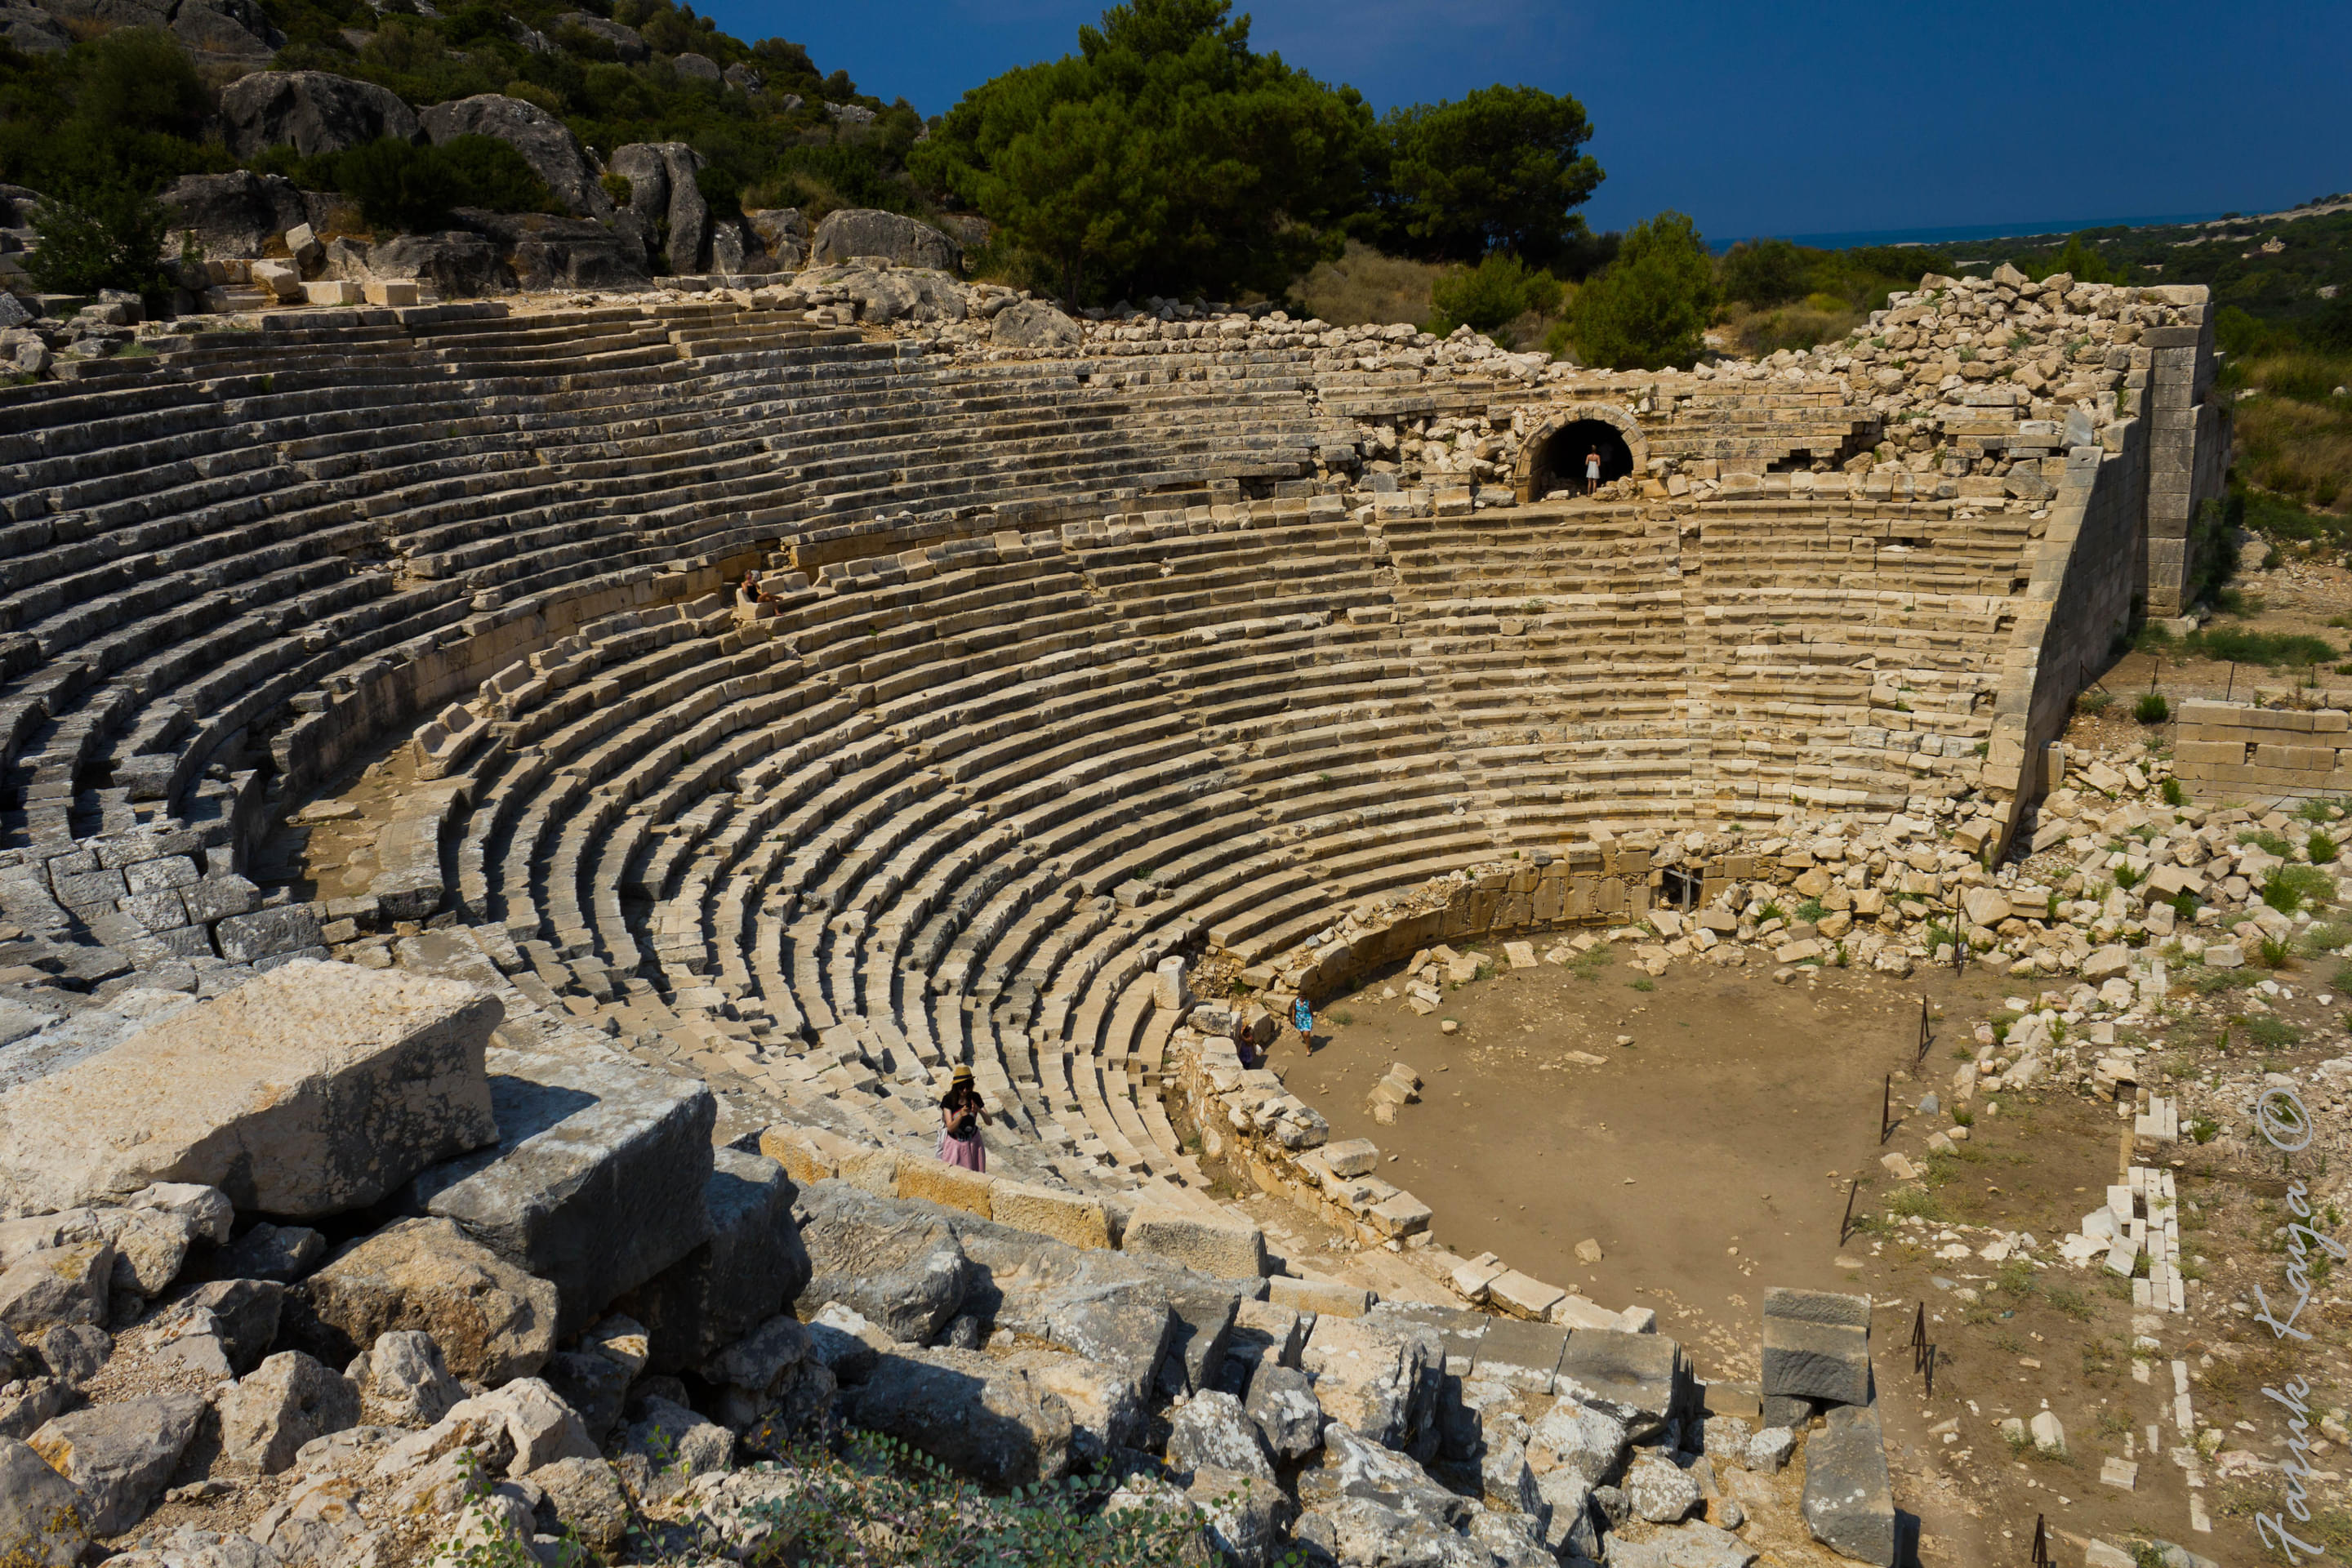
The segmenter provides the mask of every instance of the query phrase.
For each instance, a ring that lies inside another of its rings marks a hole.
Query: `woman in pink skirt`
[[[970,1066],[958,1066],[954,1072],[949,1091],[941,1102],[942,1131],[938,1148],[939,1158],[945,1163],[976,1172],[985,1173],[986,1156],[978,1123],[984,1110]]]

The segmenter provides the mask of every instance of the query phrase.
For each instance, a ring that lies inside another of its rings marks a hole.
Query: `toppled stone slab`
[[[451,1221],[429,1218],[400,1221],[363,1241],[302,1283],[288,1299],[293,1338],[331,1365],[347,1365],[360,1346],[373,1346],[381,1335],[396,1329],[430,1333],[455,1374],[492,1384],[536,1372],[556,1342],[557,1290],[551,1283],[527,1274],[468,1237]]]
[[[205,1399],[194,1394],[168,1394],[95,1405],[51,1419],[29,1438],[30,1448],[79,1490],[90,1533],[102,1537],[119,1534],[141,1521],[157,1500],[207,1412]]]
[[[1218,1217],[1160,1208],[1140,1207],[1129,1221],[1123,1245],[1128,1252],[1163,1257],[1197,1271],[1223,1279],[1259,1279],[1267,1269],[1263,1233],[1255,1225],[1237,1217]]]
[[[695,1366],[777,1314],[807,1284],[812,1268],[791,1214],[796,1190],[774,1160],[724,1148],[717,1150],[702,1202],[711,1237],[683,1258],[620,1300],[617,1306],[648,1330],[651,1370],[667,1374]]]
[[[1884,1568],[1894,1568],[1897,1545],[1896,1518],[1879,1417],[1874,1405],[1840,1405],[1826,1412],[1826,1428],[1812,1434],[1804,1445],[1805,1472],[1801,1510],[1812,1537],[1844,1556]]]
[[[1069,1405],[1026,1371],[972,1351],[903,1349],[877,1359],[877,1368],[851,1400],[850,1417],[856,1425],[894,1436],[966,1476],[992,1487],[1060,1479],[1070,1463],[1073,1426]]]
[[[846,1305],[903,1342],[922,1343],[936,1337],[962,1307],[971,1269],[954,1230],[937,1214],[877,1197],[845,1182],[827,1180],[803,1189],[796,1212],[812,1273],[797,1304],[804,1315],[833,1301]]]
[[[108,1050],[0,1096],[0,1213],[17,1215],[123,1199],[155,1182],[194,1183],[221,1188],[238,1207],[293,1217],[326,1216],[377,1202],[427,1165],[489,1142],[497,1134],[483,1063],[487,1037],[503,1015],[498,1000],[471,988],[431,977],[298,960],[164,1020]]]
[[[1677,1342],[1662,1335],[1580,1328],[1571,1332],[1554,1379],[1556,1391],[1626,1422],[1633,1441],[1643,1442],[1664,1430],[1665,1422],[1697,1409],[1697,1386],[1691,1363]]]
[[[512,1265],[555,1285],[558,1292],[557,1335],[574,1333],[622,1293],[644,1283],[710,1237],[704,1192],[713,1169],[710,1139],[717,1104],[707,1085],[644,1068],[618,1053],[599,1047],[561,1056],[493,1048],[488,1054],[489,1090],[499,1129],[496,1146],[419,1173],[406,1200],[411,1210],[454,1221]]]
[[[357,1385],[302,1352],[286,1352],[272,1355],[221,1398],[218,1405],[223,1456],[234,1468],[271,1476],[290,1468],[299,1449],[312,1439],[355,1426],[360,1419],[362,1402]]]

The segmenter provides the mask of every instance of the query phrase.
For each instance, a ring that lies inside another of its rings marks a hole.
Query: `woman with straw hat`
[[[942,1131],[937,1153],[942,1162],[978,1173],[986,1171],[986,1156],[978,1121],[985,1110],[977,1090],[971,1067],[960,1064],[954,1070],[950,1089],[941,1102]]]

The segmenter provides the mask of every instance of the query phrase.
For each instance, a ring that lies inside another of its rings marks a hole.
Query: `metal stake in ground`
[[[1839,1246],[1843,1247],[1852,1233],[1853,1212],[1859,1184],[1859,1177],[1850,1179],[1849,1189],[1839,1232]]]
[[[2037,1514],[2030,1568],[2050,1568],[2049,1541],[2045,1516]]]
[[[1879,1141],[1883,1145],[1890,1135],[1892,1128],[1891,1109],[1891,1091],[1892,1075],[1890,1071],[1885,1078],[1883,1085],[1882,1117]]]
[[[1928,1000],[1922,995],[1920,1002],[1920,1017],[1918,1040],[1915,1056],[1915,1071],[1924,1062],[1932,1044],[1933,1037],[1930,1024],[1930,1009]]]

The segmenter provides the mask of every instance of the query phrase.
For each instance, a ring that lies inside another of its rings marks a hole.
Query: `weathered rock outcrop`
[[[649,256],[659,253],[673,274],[698,271],[708,250],[710,229],[710,211],[695,181],[704,160],[689,146],[681,142],[630,143],[614,151],[608,162],[610,171],[630,182],[629,212],[646,238]]]
[[[949,237],[918,220],[881,210],[847,208],[832,212],[817,226],[809,257],[813,265],[845,263],[860,257],[885,258],[901,266],[954,272],[961,269],[961,248]]]
[[[15,1215],[123,1198],[157,1181],[218,1186],[240,1207],[292,1216],[329,1215],[379,1201],[426,1165],[488,1142],[496,1135],[482,1050],[502,1011],[496,999],[444,980],[299,960],[250,982],[209,1007],[186,1011],[104,1052],[0,1096],[0,1205]]]
[[[1083,339],[1076,321],[1047,301],[1032,300],[1016,301],[997,312],[991,324],[991,339],[999,347],[1036,351],[1075,348]]]
[[[513,145],[572,216],[610,221],[614,208],[580,142],[558,118],[534,104],[500,94],[481,94],[427,107],[416,117],[424,133],[436,146],[466,135],[488,135]]]
[[[649,1334],[651,1368],[657,1373],[673,1373],[697,1366],[782,1310],[809,1281],[812,1268],[791,1213],[795,1190],[777,1162],[731,1149],[717,1150],[703,1199],[710,1238],[618,1301],[618,1308],[644,1324]]]
[[[310,208],[302,194],[286,178],[239,170],[225,174],[184,175],[157,198],[169,216],[173,232],[193,231],[202,249],[212,255],[246,256],[259,254],[269,240],[310,219]]]
[[[417,118],[394,92],[381,86],[323,71],[255,71],[227,85],[221,95],[221,112],[231,153],[247,158],[273,145],[290,144],[300,156],[310,157],[341,151],[387,136],[415,142],[421,133]]]

